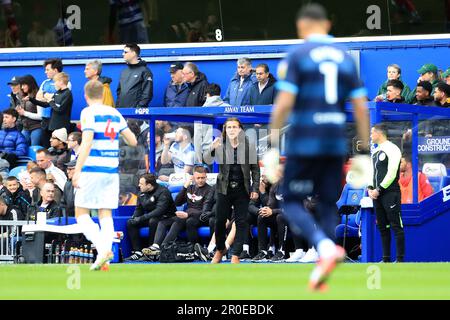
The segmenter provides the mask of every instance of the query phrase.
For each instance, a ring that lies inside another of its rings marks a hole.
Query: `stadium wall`
[[[154,75],[154,98],[149,106],[162,106],[165,87],[170,79],[168,68],[172,61],[194,61],[207,76],[208,80],[219,84],[222,88],[224,96],[229,81],[236,69],[236,58],[244,56],[252,58],[255,66],[260,63],[267,63],[272,73],[276,75],[276,67],[280,59],[294,46],[303,41],[297,40],[288,40],[284,41],[270,41],[178,44],[150,44],[141,46],[143,59],[147,61]],[[417,70],[425,63],[435,63],[439,68],[444,70],[450,66],[448,58],[450,54],[450,35],[428,35],[421,36],[374,37],[356,38],[341,38],[336,40],[348,48],[359,62],[361,76],[369,91],[369,98],[374,97],[380,84],[386,79],[386,68],[388,64],[397,63],[402,67],[403,78],[412,88],[418,77]],[[71,76],[74,98],[72,117],[76,121],[85,104],[82,91],[85,80],[83,71],[85,62],[98,58],[104,63],[102,75],[111,77],[113,81],[111,85],[112,91],[115,97],[120,72],[124,66],[122,55],[123,46],[112,46],[69,47],[61,48],[34,48],[0,49],[0,65],[2,69],[0,76],[0,110],[7,108],[9,88],[6,84],[13,76],[32,74],[40,84],[45,78],[42,66],[44,60],[53,57],[63,58],[64,70]]]

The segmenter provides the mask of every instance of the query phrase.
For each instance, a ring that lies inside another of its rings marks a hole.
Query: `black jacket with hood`
[[[119,84],[117,90],[117,96],[116,107],[121,108],[146,108],[153,98],[153,75],[145,61],[140,59],[137,64],[127,64],[127,67],[121,72]]]
[[[207,87],[209,84],[205,74],[201,72],[199,72],[197,76],[195,81],[192,83],[188,83],[188,84],[190,91],[188,97],[186,101],[186,106],[203,106],[206,100],[206,91]]]

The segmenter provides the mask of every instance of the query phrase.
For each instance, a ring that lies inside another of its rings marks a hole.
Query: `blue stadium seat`
[[[444,176],[441,181],[440,188],[439,190],[433,190],[436,192],[440,190],[449,185],[450,185],[450,176]]]
[[[257,238],[258,234],[258,231],[257,226],[253,226],[251,232],[252,230],[252,236],[255,238]],[[271,232],[271,228],[267,228],[268,230],[268,235],[270,238]]]
[[[364,197],[365,193],[365,189],[358,189],[351,187],[348,183],[344,187],[340,197],[336,204],[338,208],[338,212],[341,216],[341,223],[336,228],[336,238],[357,237],[359,236],[358,233],[361,215],[360,212],[360,200]],[[345,232],[346,227],[347,231]]]
[[[37,150],[41,149],[44,147],[37,145],[33,145],[35,146],[30,146],[28,150],[28,157],[32,159],[32,160],[36,160],[36,154]]]
[[[434,192],[438,192],[441,188],[441,183],[443,182],[443,178],[445,177],[439,176],[429,176],[428,179],[433,188]]]
[[[169,186],[168,188],[171,193],[176,195],[183,188],[183,186]]]
[[[27,170],[27,167],[25,166],[19,166],[17,167],[16,167],[10,170],[9,175],[10,176],[14,176],[19,179],[19,173]]]

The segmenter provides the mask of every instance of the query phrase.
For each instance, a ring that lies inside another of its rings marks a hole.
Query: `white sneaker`
[[[305,255],[299,262],[304,263],[314,263],[318,261],[319,260],[319,256],[315,248],[310,248]]]
[[[291,258],[286,259],[286,262],[291,263],[300,262],[300,260],[304,257],[306,253],[305,254],[304,250],[297,250],[289,257]]]

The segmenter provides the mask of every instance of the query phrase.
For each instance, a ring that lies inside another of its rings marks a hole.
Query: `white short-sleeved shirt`
[[[189,143],[182,151],[180,145],[177,141],[170,146],[169,152],[171,153],[172,161],[174,165],[174,169],[175,173],[184,172],[184,168],[186,165],[190,166],[194,166],[195,160],[195,153],[193,143]]]

